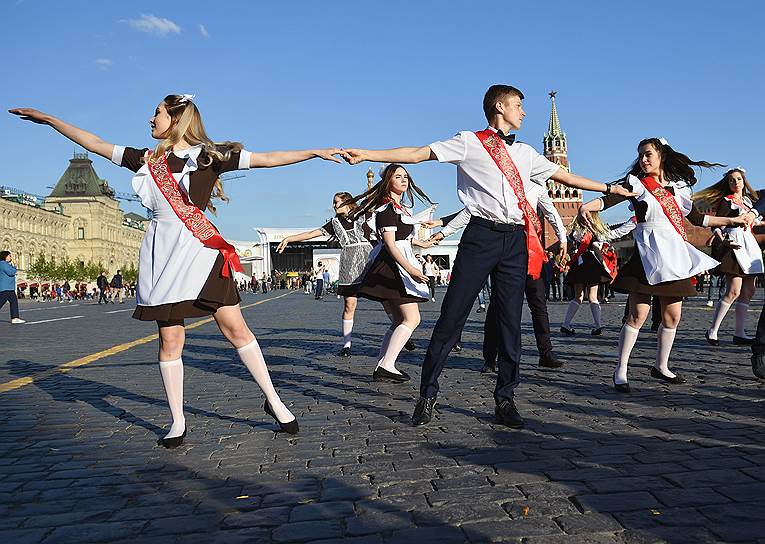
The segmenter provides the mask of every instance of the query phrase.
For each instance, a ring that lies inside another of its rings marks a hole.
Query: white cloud
[[[105,70],[109,68],[113,65],[113,61],[111,59],[105,58],[98,58],[100,59],[95,59],[94,62],[100,69]]]
[[[209,38],[209,33],[206,28],[203,24],[199,24],[199,30],[201,34],[204,38]]]
[[[181,27],[174,22],[168,19],[159,17],[152,15],[141,14],[140,18],[136,19],[129,19],[125,21],[135,30],[147,33],[161,36],[165,36],[172,33],[178,35],[181,31]]]

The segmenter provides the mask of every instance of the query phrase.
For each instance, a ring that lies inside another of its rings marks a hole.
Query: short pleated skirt
[[[133,318],[144,321],[169,321],[208,316],[213,314],[220,308],[224,306],[233,306],[240,303],[239,293],[232,276],[223,277],[222,272],[224,261],[223,255],[219,254],[197,298],[193,300],[188,300],[153,306],[137,306],[132,316]]]
[[[614,291],[622,293],[635,293],[663,297],[683,297],[694,296],[698,294],[690,278],[670,281],[649,285],[638,249],[634,248],[631,256],[627,263],[620,268],[617,276],[612,285]]]
[[[417,302],[425,302],[429,299],[412,295],[406,291],[402,277],[403,272],[388,251],[384,247],[379,252],[375,259],[369,266],[364,275],[361,283],[356,291],[356,296],[380,302],[389,301],[402,303]]]
[[[586,285],[597,285],[603,283],[610,283],[612,279],[606,272],[603,266],[593,254],[589,252],[585,252],[582,256],[582,264],[575,264],[571,266],[565,277],[564,283],[571,286],[579,284]]]

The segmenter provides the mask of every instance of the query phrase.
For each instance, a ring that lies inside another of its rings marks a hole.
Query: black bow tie
[[[497,129],[497,135],[502,139],[509,145],[513,144],[515,140],[515,134],[506,135],[499,129]]]

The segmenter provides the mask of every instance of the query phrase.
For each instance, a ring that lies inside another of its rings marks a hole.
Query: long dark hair
[[[361,216],[372,212],[384,204],[390,201],[390,187],[392,182],[392,178],[398,168],[403,168],[409,177],[409,184],[407,189],[401,199],[401,205],[406,207],[405,198],[409,201],[408,207],[413,207],[415,198],[430,205],[434,204],[420,188],[416,186],[411,176],[403,165],[392,163],[385,168],[381,174],[381,180],[367,191],[357,196],[344,201],[341,205],[357,206],[349,215],[350,219],[355,219]]]
[[[754,203],[758,198],[758,192],[753,190],[747,179],[744,171],[739,168],[734,168],[727,171],[721,180],[709,187],[693,195],[693,200],[697,201],[702,200],[706,202],[711,206],[717,205],[725,197],[732,194],[729,182],[733,173],[738,172],[742,176],[744,183],[743,195],[749,197]]]
[[[696,176],[692,167],[709,168],[719,167],[725,165],[718,163],[712,163],[705,161],[693,161],[686,155],[674,150],[669,144],[665,144],[658,138],[648,138],[640,141],[638,145],[638,150],[642,147],[649,144],[653,146],[659,153],[661,158],[661,167],[666,179],[670,181],[679,181],[684,180],[691,186],[697,182]],[[643,171],[638,157],[629,168],[628,173],[642,179],[646,175]]]
[[[2,250],[4,251],[0,251],[0,261],[4,261],[11,253],[10,251]]]

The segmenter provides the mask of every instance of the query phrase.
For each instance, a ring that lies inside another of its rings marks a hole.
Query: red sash
[[[547,261],[547,256],[542,246],[539,238],[542,232],[541,222],[535,211],[526,198],[522,179],[502,140],[494,131],[487,129],[475,133],[484,147],[508,181],[515,194],[524,217],[528,256],[528,263],[527,272],[534,279],[539,279],[541,272],[542,264]]]
[[[579,258],[587,249],[591,243],[593,237],[591,232],[586,232],[583,237],[574,256],[572,258],[572,263],[577,263]]]
[[[673,227],[680,234],[684,241],[688,242],[684,224],[684,216],[673,195],[670,193],[653,178],[649,176],[645,176],[641,181],[645,188],[656,198]]]
[[[724,198],[732,202],[738,206],[744,211],[742,215],[751,211],[751,208],[744,203],[743,198],[739,203],[732,195],[728,195]],[[752,230],[752,225],[748,226],[742,227],[747,230]],[[719,210],[719,204],[718,207]]]
[[[606,270],[612,279],[613,280],[616,278],[618,269],[618,261],[616,253],[612,247],[606,244],[605,243],[601,250],[601,254],[603,259],[603,263]]]
[[[220,251],[224,258],[224,264],[221,273],[222,277],[230,277],[231,273],[229,269],[235,272],[244,272],[234,247],[230,244],[220,235],[215,227],[198,207],[192,203],[187,195],[179,189],[178,183],[170,171],[165,155],[157,159],[149,159],[147,163],[149,171],[157,186],[170,205],[173,210],[186,227],[205,247]]]

